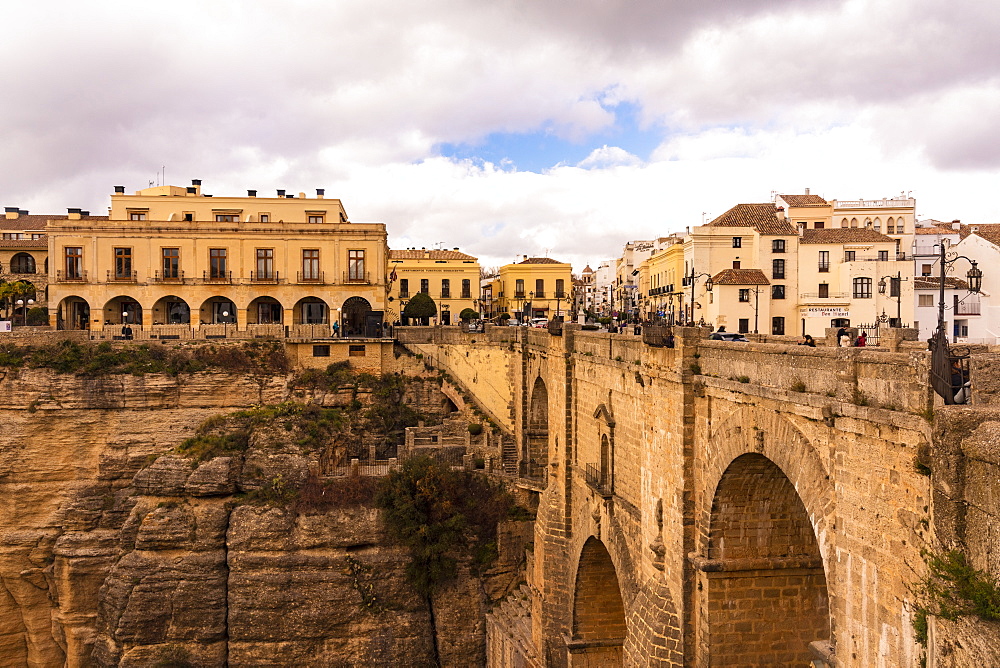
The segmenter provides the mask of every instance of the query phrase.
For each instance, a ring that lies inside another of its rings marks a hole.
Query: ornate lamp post
[[[929,342],[932,354],[931,367],[931,384],[936,393],[944,399],[945,404],[965,403],[968,399],[967,392],[962,391],[969,381],[967,355],[953,355],[949,347],[945,317],[945,282],[946,274],[958,260],[963,259],[970,263],[971,267],[966,274],[970,292],[978,294],[982,287],[983,272],[978,267],[976,261],[953,252],[947,253],[945,243],[941,243],[939,253],[940,271],[938,322],[937,330]]]
[[[890,297],[892,297],[892,292],[896,292],[895,296],[897,301],[897,315],[894,327],[898,328],[902,327],[901,316],[901,282],[910,280],[902,278],[901,272],[897,272],[896,276],[885,276],[881,278],[878,284],[878,289],[880,294],[886,294],[887,280],[888,278],[890,289]]]
[[[698,278],[706,277],[705,289],[712,292],[713,284],[711,275],[706,273],[696,273],[695,269],[692,264],[691,272],[688,278],[691,288],[690,311],[687,318],[688,326],[694,326],[695,322],[694,318],[695,302],[695,285]]]

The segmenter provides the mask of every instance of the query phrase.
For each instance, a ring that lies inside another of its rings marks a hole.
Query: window
[[[10,272],[18,274],[33,274],[37,271],[34,257],[26,253],[17,253],[12,258],[10,264]]]
[[[734,260],[732,264],[732,269],[736,270],[740,269],[742,263],[738,260]]]
[[[259,215],[259,222],[264,223],[268,223],[270,218],[269,214],[263,213]]]
[[[451,298],[450,289],[450,279],[442,279],[441,284],[441,298]]]
[[[932,264],[921,264],[921,276],[931,276],[932,270]]]
[[[814,229],[824,229],[826,224],[822,221],[818,221],[814,223]]]
[[[114,250],[114,260],[115,264],[114,275],[116,279],[130,279],[132,276],[132,249],[125,247],[116,247]]]
[[[900,297],[901,281],[899,278],[893,277],[890,281],[889,287],[890,297],[896,298]]]
[[[535,284],[535,297],[544,297],[544,279],[536,279]]]
[[[564,289],[564,279],[556,279],[556,291],[555,298],[562,299],[566,297]]]
[[[872,298],[872,279],[865,277],[859,277],[854,279],[853,280],[853,298]]]
[[[366,279],[365,264],[365,250],[348,250],[348,280],[353,281],[363,281]]]
[[[741,318],[738,322],[738,333],[749,333],[749,318]]]
[[[515,297],[522,298],[525,296],[524,283],[524,279],[516,279],[515,284]]]
[[[930,294],[919,294],[918,297],[918,307],[934,307],[934,295]]]
[[[429,279],[420,279],[420,292],[425,294],[429,293]]]
[[[227,249],[221,248],[210,249],[210,278],[225,278],[227,274]]]
[[[894,220],[890,217],[887,222],[886,231],[887,234],[894,234],[896,229]]]
[[[856,251],[845,251],[845,255],[844,262],[851,262],[855,261],[856,257]]]
[[[772,335],[785,335],[785,317],[772,317]]]
[[[845,218],[843,218],[840,227],[843,228],[848,228],[849,226],[848,220]]]
[[[818,298],[829,298],[829,284],[823,283],[818,285]]]
[[[349,356],[365,356],[366,352],[366,346],[362,344],[355,344],[353,345],[349,345]]]
[[[129,220],[138,221],[143,221],[147,219],[147,215],[146,212],[136,212],[132,211],[134,212],[129,212]]]
[[[308,215],[308,223],[317,224],[324,223],[325,217],[324,215]]]
[[[772,253],[785,253],[786,243],[784,239],[776,239],[772,241]]]
[[[471,299],[471,283],[470,279],[463,279],[462,282],[461,294],[461,298],[466,299]]]
[[[313,345],[313,357],[330,357],[330,345]]]
[[[23,234],[19,233],[3,233],[2,236],[3,240],[18,240],[23,239]]]
[[[302,276],[303,280],[308,280],[315,281],[320,279],[320,264],[319,249],[304,249],[302,252]]]
[[[774,259],[772,262],[772,278],[777,279],[785,279],[785,259]]]
[[[239,214],[215,214],[215,222],[224,222],[233,223],[239,221]]]
[[[853,228],[857,228],[858,226],[858,222],[856,218],[852,218],[850,222],[850,227]]]
[[[750,289],[739,289],[739,302],[750,302]]]
[[[876,217],[873,222],[873,229],[877,232],[881,232],[881,222],[880,218]]]
[[[888,261],[889,259],[889,252],[886,250],[879,250],[878,253],[878,260],[881,261]]]
[[[194,218],[194,214],[191,212],[186,212],[183,214],[185,218],[183,218],[185,222],[193,222]]]
[[[781,299],[785,299],[785,285],[773,285],[771,291],[771,298],[776,300]]]
[[[82,247],[64,247],[66,279],[82,279]]]
[[[179,248],[161,248],[162,266],[162,278],[167,279],[175,279],[179,278]]]
[[[256,249],[256,279],[274,279],[274,253],[273,249]]]
[[[732,240],[732,247],[735,248],[741,248],[742,244],[742,237],[733,237]]]
[[[400,279],[399,290],[399,295],[401,298],[405,298],[409,297],[409,292],[408,279]]]

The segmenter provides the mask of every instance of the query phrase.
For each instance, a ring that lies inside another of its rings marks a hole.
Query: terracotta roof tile
[[[714,276],[712,280],[715,285],[768,285],[770,284],[764,273],[758,269],[725,269]]]
[[[940,278],[933,276],[919,276],[914,278],[914,289],[922,290],[933,289],[937,290],[940,286]],[[967,282],[959,278],[946,276],[945,279],[945,289],[951,289],[968,290],[969,287]]]
[[[978,229],[974,232],[969,233],[973,233],[994,245],[1000,247],[1000,224],[985,224],[974,226]]]
[[[894,243],[893,239],[871,229],[865,228],[831,228],[827,229],[805,229],[799,244],[829,244],[886,242]]]
[[[552,258],[542,257],[531,257],[533,258],[528,258],[516,264],[566,264]]]
[[[766,235],[796,235],[798,231],[787,221],[777,219],[777,206],[772,203],[739,203],[707,224],[713,227],[750,227],[755,229],[758,233]]]
[[[916,235],[946,234],[959,234],[960,230],[956,230],[949,227],[932,226],[930,227],[918,227],[914,230]]]
[[[787,203],[790,206],[798,207],[803,206],[811,206],[828,205],[828,202],[823,198],[817,195],[780,195],[781,199]]]
[[[458,251],[450,250],[389,250],[389,259],[423,259],[446,260],[477,260],[476,257]]]
[[[19,215],[17,219],[10,219],[0,216],[0,230],[5,230],[9,231],[18,230],[34,230],[38,231],[43,230],[49,220],[66,220],[67,216],[64,214],[40,215],[34,214]],[[84,216],[81,220],[108,220],[108,216]]]
[[[0,239],[0,248],[19,248],[42,249],[47,249],[48,245],[46,235],[38,239],[28,239],[8,240]]]

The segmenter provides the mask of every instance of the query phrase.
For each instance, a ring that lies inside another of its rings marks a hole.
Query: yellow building
[[[675,322],[683,292],[684,264],[684,247],[680,238],[674,238],[672,243],[664,249],[658,251],[639,266],[639,279],[640,311],[641,317],[648,320],[665,319],[671,324]]]
[[[494,280],[491,292],[496,305],[495,314],[508,313],[515,319],[523,322],[532,318],[550,318],[557,315],[565,316],[572,312],[572,295],[569,291],[572,286],[572,265],[549,258],[526,256],[521,262],[504,265],[500,268],[498,277]]]
[[[5,207],[5,215],[0,221],[0,280],[8,283],[21,282],[27,283],[35,289],[20,296],[24,304],[19,307],[14,304],[10,311],[16,324],[25,322],[24,317],[29,306],[45,307],[48,281],[47,241],[45,227],[48,220],[54,217],[46,215],[32,215],[27,211],[14,207]]]
[[[351,224],[339,199],[326,199],[321,189],[314,198],[277,191],[277,197],[257,197],[253,190],[245,197],[216,197],[202,193],[200,180],[189,187],[161,186],[126,195],[122,186],[115,187],[108,218],[86,217],[72,210],[67,218],[51,220],[47,228],[50,265],[50,320],[57,328],[103,330],[110,326],[116,331],[126,323],[139,330],[184,338],[184,330],[205,329],[219,335],[328,335],[334,326],[344,335],[378,335],[386,303],[386,233],[384,224]]]
[[[396,277],[390,283],[390,301],[395,303],[389,308],[393,313],[393,322],[398,318],[410,297],[419,292],[427,294],[433,299],[438,308],[438,323],[448,325],[457,322],[462,311],[469,308],[479,312],[479,296],[480,267],[477,258],[455,250],[429,250],[423,249],[389,250],[389,278]]]

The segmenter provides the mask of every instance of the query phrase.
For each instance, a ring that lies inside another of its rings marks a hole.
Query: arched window
[[[853,228],[857,228],[858,226],[858,221],[856,218],[852,218],[850,222],[850,227]]]
[[[32,255],[22,252],[14,255],[11,260],[10,267],[11,273],[22,274],[32,274],[36,273],[36,268],[35,261]]]
[[[880,218],[876,217],[873,222],[873,229],[877,232],[881,232],[881,222]]]
[[[887,221],[887,225],[886,232],[888,234],[895,234],[895,225],[894,220],[891,216]]]
[[[841,228],[848,228],[849,224],[848,220],[849,219],[843,218],[841,222]]]

